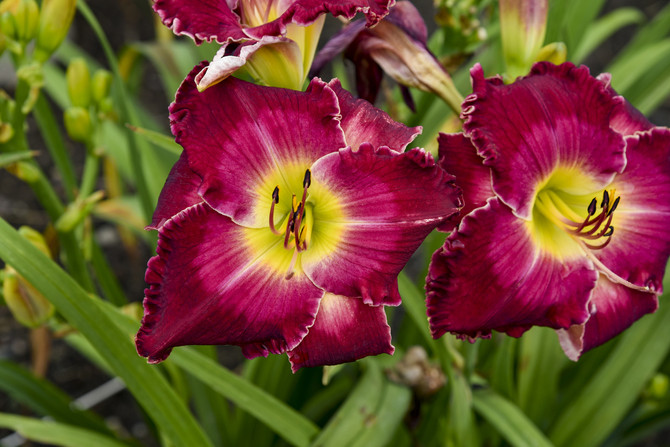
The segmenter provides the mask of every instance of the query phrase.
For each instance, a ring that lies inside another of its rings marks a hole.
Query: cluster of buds
[[[7,48],[18,57],[24,57],[28,42],[35,41],[33,60],[39,63],[45,62],[65,38],[73,18],[76,7],[76,0],[43,0],[41,10],[36,0],[3,0],[0,4],[0,54]]]
[[[67,69],[66,78],[69,98],[71,105],[64,112],[64,121],[67,133],[73,140],[86,143],[91,145],[98,116],[106,116],[112,109],[112,100],[110,96],[110,89],[112,81],[112,76],[110,72],[100,68],[91,76],[88,66],[85,60],[79,58],[71,61]]]
[[[409,348],[401,360],[395,366],[392,370],[388,371],[389,378],[395,382],[411,387],[419,398],[427,398],[439,391],[446,383],[446,377],[439,366],[430,362],[427,354],[424,348],[420,346],[414,346]]]
[[[16,320],[25,326],[33,328],[40,326],[46,322],[54,313],[54,307],[39,291],[22,276],[13,269],[10,265],[6,265],[2,273],[3,279],[2,290],[5,302]],[[19,229],[19,234],[25,238],[46,255],[51,257],[51,253],[43,236],[35,230],[29,227],[24,226]]]

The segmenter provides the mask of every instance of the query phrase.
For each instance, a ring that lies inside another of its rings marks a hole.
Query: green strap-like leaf
[[[670,306],[662,302],[656,314],[646,316],[623,334],[620,341],[596,374],[582,389],[581,393],[563,412],[552,428],[550,437],[557,446],[599,446],[625,416],[637,399],[642,389],[654,373],[670,350],[670,339],[667,335],[667,329],[670,325]]]
[[[494,427],[511,444],[517,447],[552,447],[551,443],[544,435],[527,417],[517,406],[489,389],[478,389],[473,392],[473,405],[476,411]]]
[[[0,218],[0,256],[7,264],[11,265],[53,304],[69,323],[84,335],[109,364],[117,375],[122,378],[134,396],[152,418],[161,431],[177,446],[206,446],[212,445],[189,411],[156,368],[149,365],[138,356],[129,336],[115,325],[108,314],[100,306],[101,300],[89,296],[74,280],[36,248],[22,237],[5,221]]]
[[[181,347],[174,350],[167,361],[173,362],[218,393],[227,398],[238,406],[266,424],[287,441],[297,446],[306,446],[319,431],[318,427],[295,410],[249,382],[220,365],[210,358],[189,347]],[[137,323],[107,302],[101,301],[97,303],[105,310],[112,321],[128,337],[137,331]]]
[[[73,408],[71,399],[59,389],[45,380],[38,378],[23,368],[9,361],[0,360],[0,388],[15,401],[27,406],[42,416],[49,416],[57,421],[112,435],[102,419],[93,413]]]
[[[25,438],[34,441],[46,443],[53,445],[68,447],[128,447],[128,444],[119,441],[96,432],[65,424],[49,421],[36,420],[32,418],[2,413],[0,413],[0,427],[10,429],[15,431]]]
[[[583,37],[579,42],[577,47],[570,58],[575,64],[579,64],[588,55],[617,31],[625,26],[642,23],[645,18],[644,14],[638,9],[634,8],[620,8],[613,11],[592,23],[587,29]]]

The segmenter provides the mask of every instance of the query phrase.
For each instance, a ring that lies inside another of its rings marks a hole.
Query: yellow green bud
[[[54,312],[54,307],[46,298],[21,276],[10,268],[6,268],[3,286],[3,294],[6,303],[16,320],[22,324],[29,327],[38,327],[51,317]]]
[[[645,393],[649,398],[659,400],[663,399],[667,396],[668,390],[670,385],[668,376],[662,373],[656,373],[652,378],[647,386]]]
[[[4,11],[0,17],[0,30],[6,38],[15,39],[16,37],[16,26],[14,17],[12,13],[8,11]]]
[[[10,123],[6,123],[2,122],[4,123],[0,123],[0,143],[5,143],[9,141],[13,136],[14,134],[13,128]]]
[[[34,229],[30,227],[26,226],[19,227],[18,233],[27,240],[34,246],[47,256],[51,258],[52,257],[51,252],[46,241],[44,237],[41,233]]]
[[[98,69],[94,74],[92,78],[91,85],[92,95],[93,99],[96,104],[100,104],[103,100],[109,96],[111,84],[113,79],[112,75],[109,71],[102,69]]]
[[[537,56],[535,61],[547,61],[557,65],[564,63],[567,59],[567,49],[566,45],[562,42],[553,42],[542,47]]]
[[[35,0],[21,0],[18,5],[14,14],[14,18],[16,30],[17,39],[23,42],[27,42],[34,38],[37,32],[37,28],[39,23],[39,8]]]
[[[55,51],[65,38],[72,22],[76,7],[76,0],[43,0],[42,7],[36,41],[36,46],[34,56],[38,61],[43,62]]]
[[[88,107],[91,101],[91,80],[88,66],[85,60],[81,58],[76,58],[71,61],[66,72],[66,78],[69,96],[73,106],[84,107]]]
[[[36,327],[41,325],[53,315],[54,311],[54,306],[23,277],[19,274],[10,266],[6,266],[4,270],[3,293],[5,301],[16,320],[29,327]],[[24,226],[19,229],[19,233],[47,256],[51,257],[50,251],[44,238],[41,233],[29,227]]]
[[[66,130],[69,136],[75,141],[84,142],[88,140],[91,135],[92,127],[89,111],[82,107],[70,107],[64,111],[64,121]]]
[[[517,77],[528,73],[544,41],[547,21],[548,0],[499,0],[500,8],[500,23],[504,57],[507,69],[508,78],[513,81]]]
[[[37,182],[40,178],[40,171],[34,164],[22,161],[20,161],[6,167],[7,170],[18,178],[28,183],[33,183]]]

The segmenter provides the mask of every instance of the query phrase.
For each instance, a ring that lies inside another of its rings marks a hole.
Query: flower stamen
[[[274,224],[274,213],[275,205],[279,203],[279,186],[277,185],[274,189],[272,193],[272,200],[269,217],[269,227],[272,232],[276,235],[281,235],[282,233],[281,231],[277,230]]]
[[[578,239],[582,239],[583,246],[593,250],[603,249],[608,245],[614,232],[614,226],[612,225],[613,215],[620,201],[620,197],[615,197],[615,189],[609,191],[605,190],[600,204],[601,211],[597,213],[597,199],[593,198],[587,207],[587,216],[583,219],[563,200],[562,196],[551,190],[544,190],[539,193],[536,202],[536,206],[538,211],[556,225],[562,228],[569,234]],[[606,238],[601,244],[590,244],[584,241],[595,241]]]

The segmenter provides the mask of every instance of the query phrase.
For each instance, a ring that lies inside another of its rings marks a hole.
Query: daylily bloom
[[[453,183],[453,178],[436,165],[430,154],[418,148],[402,152],[419,130],[392,121],[388,115],[343,90],[336,79],[328,84],[316,78],[305,92],[253,85],[232,77],[198,94],[194,80],[202,65],[195,68],[181,86],[170,108],[172,131],[185,150],[168,177],[150,228],[158,229],[158,254],[149,261],[146,277],[145,315],[137,339],[138,352],[154,363],[166,358],[173,346],[193,344],[239,344],[248,358],[287,351],[294,370],[304,366],[342,363],[370,355],[394,352],[383,306],[400,304],[397,275],[430,231],[443,228],[460,203],[460,193]]]
[[[436,94],[455,110],[459,111],[462,98],[456,89],[449,75],[427,47],[427,32],[425,23],[416,8],[408,1],[398,1],[391,13],[373,28],[367,30],[363,21],[355,21],[347,25],[327,43],[315,58],[311,74],[317,74],[325,64],[341,52],[355,64],[357,93],[360,97],[374,103],[379,90],[384,71],[399,83],[404,98],[409,107],[414,111],[414,105],[408,87],[413,87]]]
[[[318,0],[199,0],[195,1],[173,0],[155,0],[153,7],[165,25],[171,28],[175,34],[190,36],[197,44],[215,41],[222,45],[211,64],[203,69],[196,77],[197,89],[202,90],[224,79],[245,65],[251,76],[267,85],[301,89],[314,55],[325,17],[324,12],[350,19],[359,11],[365,14],[368,26],[372,26],[387,14],[395,0]]]
[[[440,135],[440,165],[455,175],[464,195],[463,218],[443,246],[433,256],[427,283],[427,300],[431,331],[435,338],[449,331],[465,338],[488,337],[493,329],[517,337],[534,325],[546,326],[559,330],[559,339],[567,356],[575,361],[584,352],[609,340],[645,314],[656,310],[666,263],[670,254],[670,231],[667,225],[670,208],[670,130],[653,126],[609,86],[609,77],[593,78],[586,67],[537,63],[528,75],[507,86],[500,77],[485,79],[480,65],[471,69],[473,92],[463,103],[464,134]]]

